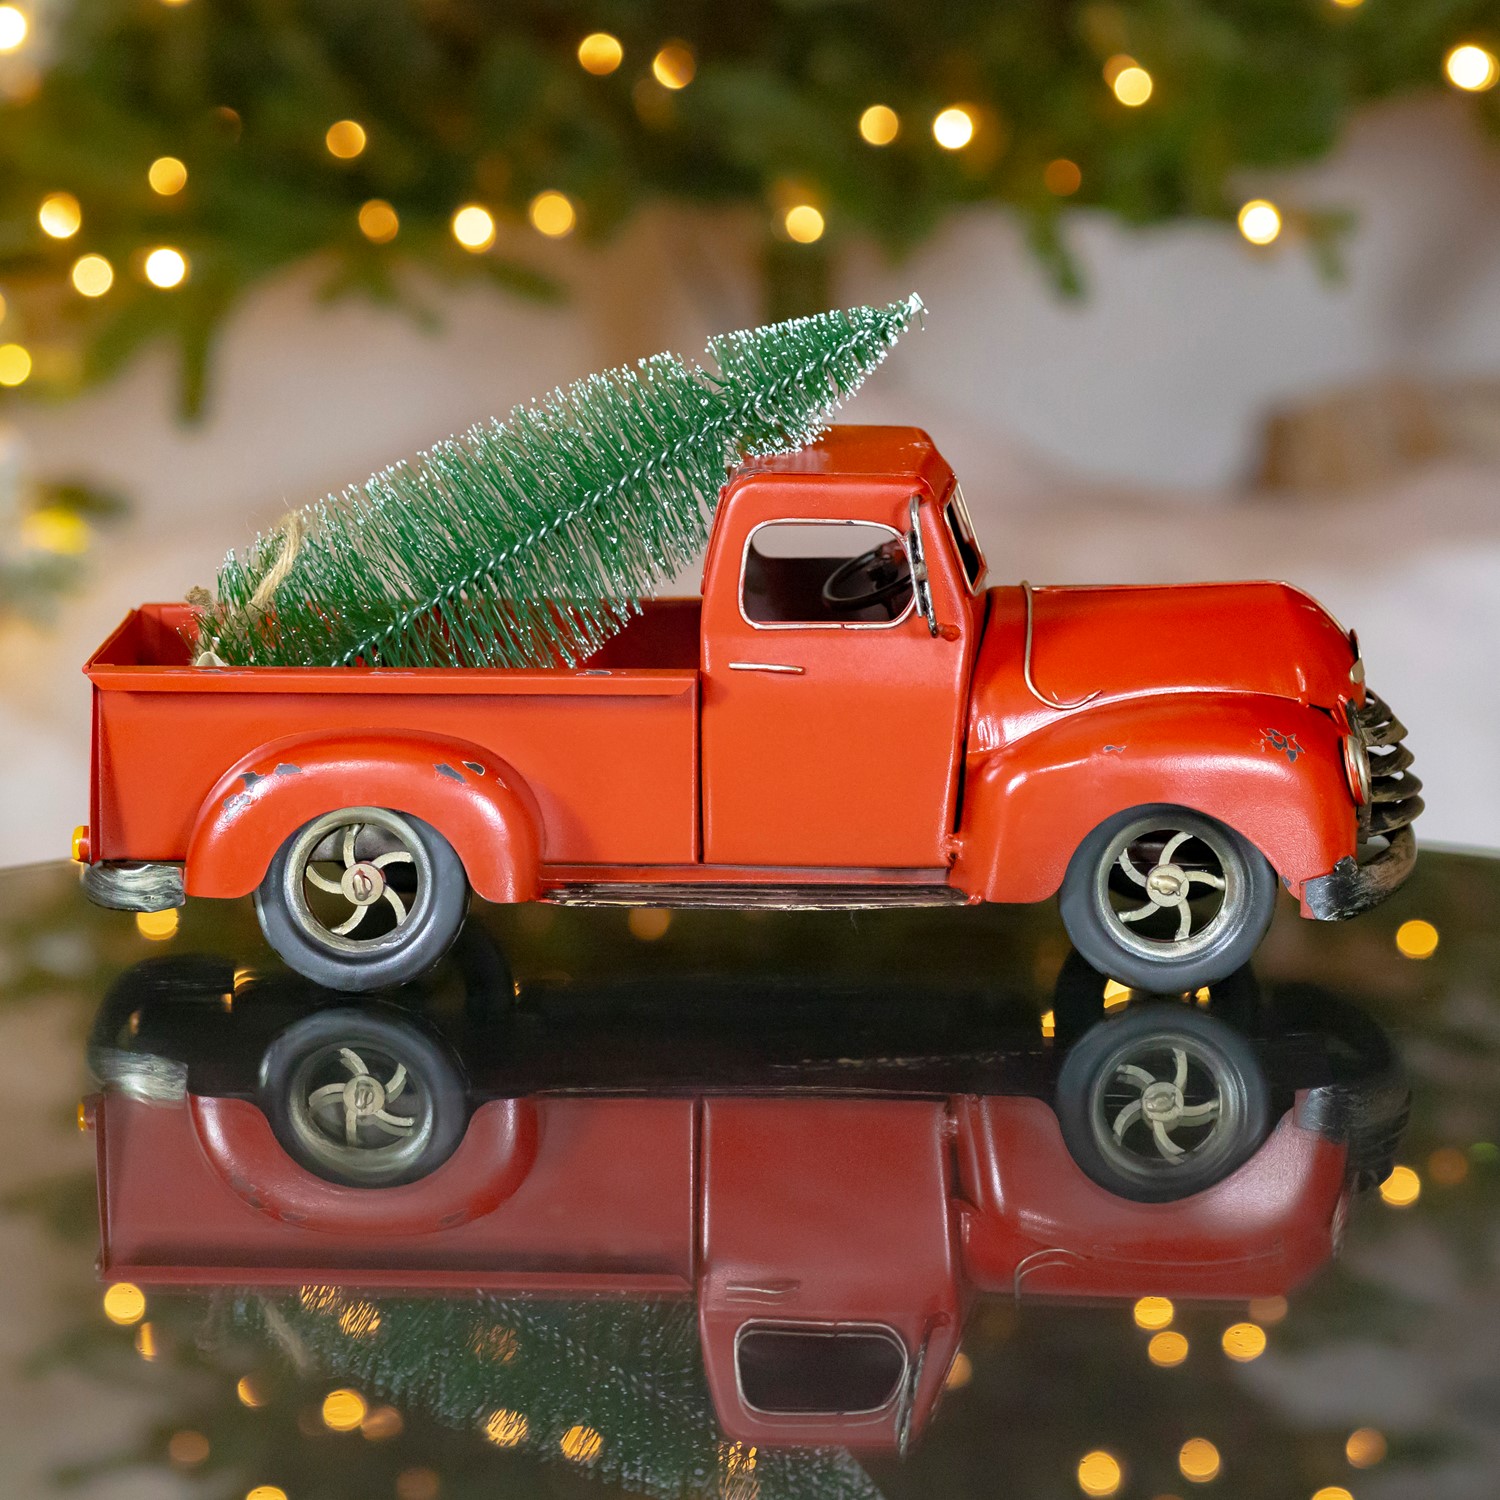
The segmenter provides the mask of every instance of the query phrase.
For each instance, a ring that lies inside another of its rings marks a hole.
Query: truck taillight
[[[91,862],[90,839],[90,831],[88,825],[78,825],[73,832],[71,842],[71,858],[75,863],[86,864]]]
[[[1371,777],[1368,755],[1362,737],[1357,734],[1349,734],[1343,738],[1342,743],[1345,773],[1356,805],[1363,807],[1369,804],[1372,792]]]

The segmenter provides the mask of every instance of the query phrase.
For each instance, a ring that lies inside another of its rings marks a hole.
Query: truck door
[[[976,614],[952,550],[951,536],[928,497],[919,495],[922,535],[939,634],[934,637],[913,590],[910,548],[911,486],[838,483],[824,476],[767,478],[737,490],[705,579],[702,727],[704,858],[710,864],[859,869],[934,868],[947,864],[944,838],[952,831],[959,755]]]

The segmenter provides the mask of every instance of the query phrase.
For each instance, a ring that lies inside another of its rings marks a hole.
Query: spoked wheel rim
[[[285,902],[294,921],[307,937],[327,951],[366,958],[402,946],[420,927],[432,898],[433,871],[429,852],[409,820],[386,809],[364,807],[340,810],[312,821],[296,838],[285,866]]]
[[[1204,819],[1167,812],[1142,818],[1121,828],[1104,853],[1096,870],[1095,899],[1099,914],[1112,939],[1125,951],[1155,963],[1187,960],[1214,948],[1243,925],[1250,887],[1240,854],[1226,831]]]
[[[1090,1119],[1097,1147],[1116,1171],[1142,1185],[1213,1180],[1241,1144],[1249,1108],[1243,1081],[1217,1050],[1192,1034],[1169,1032],[1124,1041],[1100,1067],[1090,1103]]]
[[[425,1152],[433,1135],[435,1111],[432,1091],[413,1059],[400,1056],[391,1046],[352,1036],[347,1042],[331,1042],[310,1051],[293,1069],[287,1094],[288,1116],[295,1139],[305,1155],[348,1180],[375,1183],[400,1179]]]

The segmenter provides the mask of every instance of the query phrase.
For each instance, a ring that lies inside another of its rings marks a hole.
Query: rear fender
[[[448,840],[464,864],[471,887],[486,900],[505,903],[533,900],[539,891],[540,815],[531,791],[509,765],[479,746],[448,737],[418,733],[340,733],[292,737],[258,748],[226,773],[203,804],[190,837],[186,862],[186,889],[189,896],[241,897],[259,885],[276,850],[294,832],[317,816],[346,807],[377,806],[423,818]]]
[[[1264,854],[1293,895],[1355,850],[1358,818],[1343,768],[1339,728],[1327,714],[1287,699],[1256,695],[1159,696],[1075,712],[991,754],[970,759],[959,851],[951,883],[990,901],[1026,902],[1044,899],[1058,891],[1072,853],[1092,830],[1113,814],[1143,804],[1170,803],[1201,812],[1238,831]]]

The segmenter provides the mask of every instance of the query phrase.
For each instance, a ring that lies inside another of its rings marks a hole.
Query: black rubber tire
[[[1067,1054],[1059,1074],[1054,1104],[1064,1140],[1077,1164],[1094,1182],[1121,1197],[1140,1202],[1170,1202],[1201,1192],[1229,1175],[1253,1155],[1270,1131],[1270,1091],[1264,1070],[1251,1044],[1229,1025],[1179,1002],[1131,1006],[1123,1015],[1097,1024]],[[1210,1075],[1221,1100],[1221,1128],[1179,1162],[1152,1161],[1140,1153],[1138,1166],[1129,1165],[1132,1155],[1112,1138],[1104,1096],[1125,1060],[1175,1046],[1186,1047],[1199,1068]]]
[[[1178,994],[1224,979],[1248,962],[1263,939],[1274,912],[1278,880],[1265,857],[1238,833],[1199,813],[1162,803],[1127,809],[1105,821],[1084,839],[1071,858],[1059,895],[1059,912],[1073,945],[1093,967],[1132,988],[1160,994]],[[1238,920],[1228,923],[1209,945],[1183,959],[1151,958],[1130,950],[1117,940],[1097,903],[1097,886],[1100,867],[1120,833],[1134,823],[1155,821],[1210,838],[1222,865],[1240,883]]]
[[[306,1169],[331,1182],[374,1189],[399,1185],[427,1176],[451,1156],[466,1132],[469,1116],[466,1084],[459,1062],[441,1042],[395,1012],[358,1008],[336,1008],[316,1012],[287,1026],[268,1046],[261,1060],[259,1102],[275,1134],[290,1156]],[[321,1140],[296,1101],[305,1082],[303,1070],[314,1068],[344,1047],[364,1058],[380,1057],[405,1067],[408,1078],[391,1109],[421,1108],[421,1121],[414,1136],[399,1143],[401,1152],[382,1158],[380,1150],[351,1151],[328,1139]]]
[[[467,918],[469,887],[463,864],[447,840],[427,822],[406,813],[396,814],[422,846],[431,874],[408,918],[409,933],[401,943],[367,955],[337,951],[305,930],[293,910],[288,892],[289,865],[299,840],[312,823],[294,833],[278,850],[253,898],[264,939],[293,970],[322,987],[345,993],[362,993],[395,986],[420,977],[434,966],[451,947]],[[362,809],[347,809],[353,815]]]

